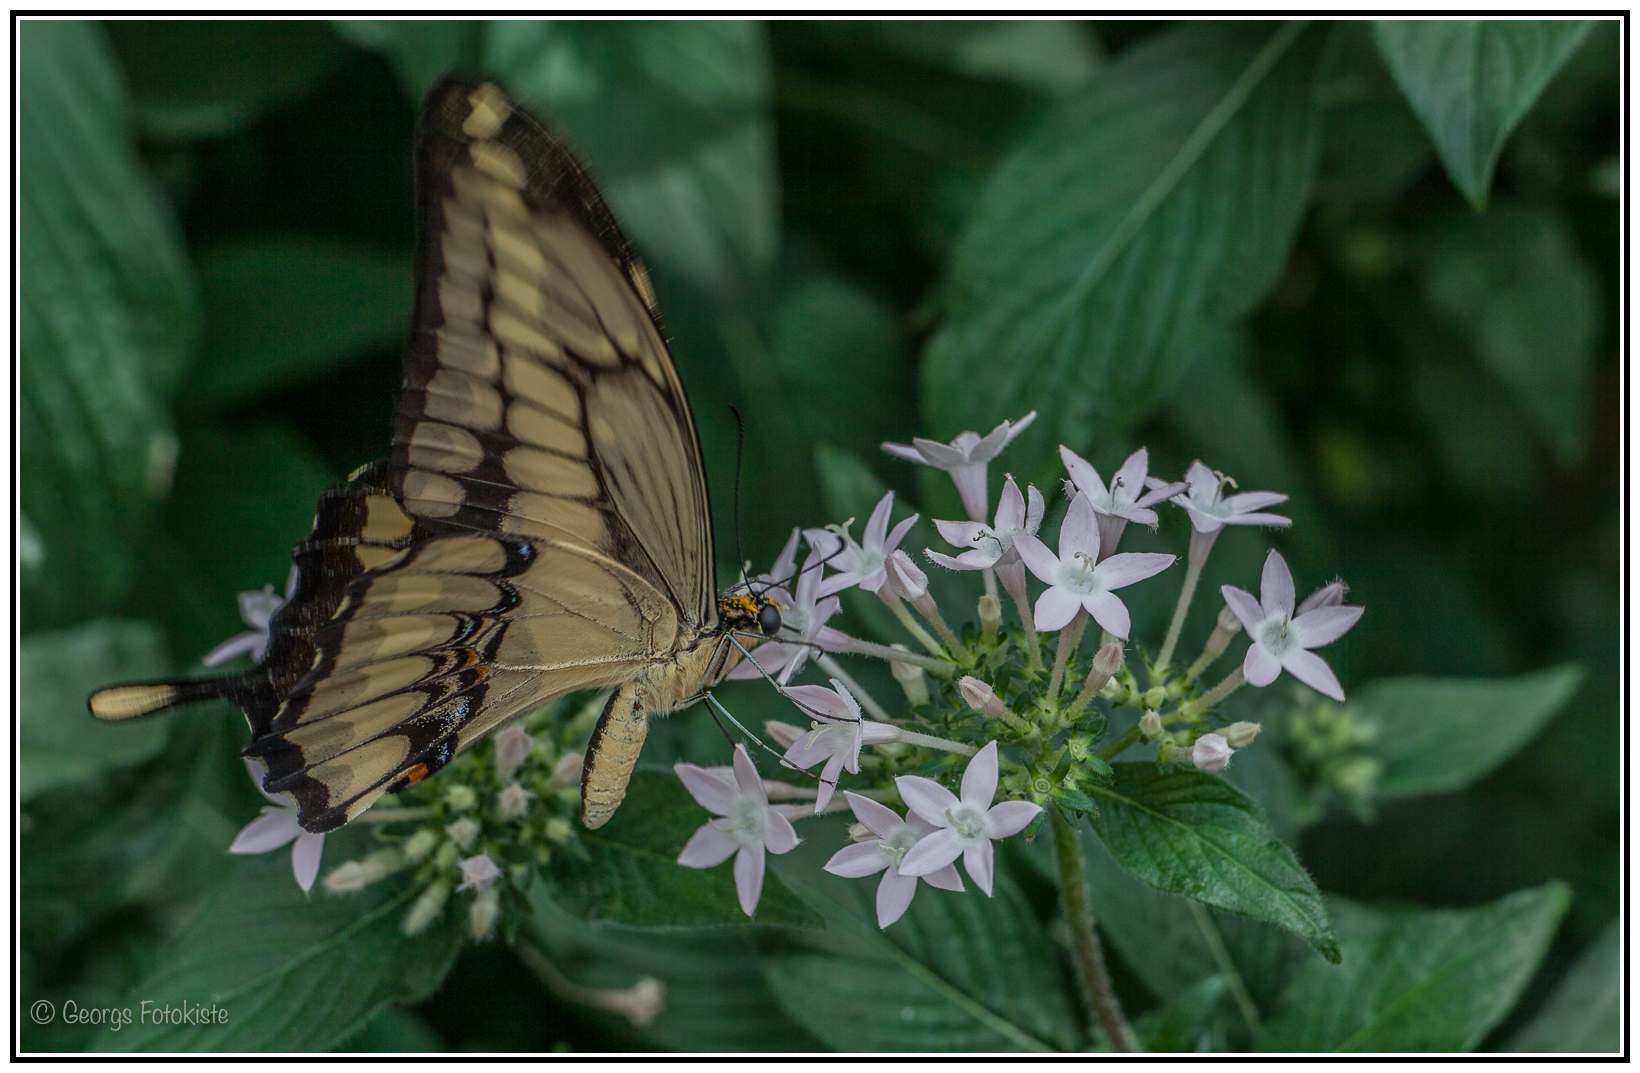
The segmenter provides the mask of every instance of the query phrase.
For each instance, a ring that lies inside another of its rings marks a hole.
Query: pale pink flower
[[[1033,485],[1028,488],[1028,501],[1010,475],[1005,479],[993,525],[987,526],[981,522],[934,520],[935,527],[948,544],[965,550],[955,557],[926,549],[924,554],[936,564],[955,570],[978,570],[996,566],[1001,561],[1014,554],[1014,540],[1019,533],[1035,534],[1040,526],[1045,508],[1044,497]]]
[[[811,728],[787,748],[783,758],[796,769],[805,770],[823,762],[814,810],[817,815],[830,804],[839,774],[845,770],[852,774],[859,774],[860,753],[863,745],[883,744],[897,740],[897,731],[892,725],[861,719],[861,708],[840,680],[831,678],[831,688],[815,685],[790,686],[784,690],[784,694],[814,719]]]
[[[1000,775],[997,742],[991,741],[969,761],[962,780],[960,798],[934,780],[919,776],[897,776],[896,786],[911,811],[936,828],[906,853],[898,868],[901,875],[926,876],[952,864],[960,855],[971,879],[988,896],[992,895],[994,860],[992,841],[1020,833],[1043,809],[1028,801],[1006,801],[992,805]]]
[[[1098,518],[1101,546],[1106,556],[1114,554],[1127,523],[1133,522],[1155,528],[1158,523],[1157,515],[1151,507],[1183,491],[1187,487],[1184,482],[1164,483],[1152,482],[1147,491],[1148,453],[1143,447],[1130,455],[1107,487],[1095,468],[1067,447],[1061,446],[1059,450],[1073,487],[1087,496]]]
[[[914,438],[912,444],[883,443],[883,449],[895,457],[940,469],[949,473],[971,521],[981,521],[986,517],[988,502],[987,474],[989,462],[1033,422],[1036,414],[1033,410],[1017,421],[1004,421],[983,438],[975,431],[963,431],[950,444],[923,438]]]
[[[856,586],[875,594],[887,582],[886,563],[918,518],[914,513],[889,530],[894,494],[891,490],[879,501],[867,522],[861,542],[856,543],[846,530],[840,534],[825,530],[812,530],[805,534],[813,548],[824,551],[827,556],[836,553],[831,560],[838,572],[821,582],[817,595],[823,598]],[[839,539],[842,543],[841,551],[836,551]]]
[[[524,762],[533,744],[532,740],[520,722],[514,721],[497,733],[495,741],[495,764],[497,772],[503,779],[509,778]]]
[[[501,870],[489,856],[483,853],[461,860],[460,864],[463,880],[457,890],[474,890],[481,893],[489,889],[492,884],[503,875]]]
[[[1216,733],[1209,733],[1201,736],[1193,744],[1189,753],[1192,764],[1198,769],[1210,772],[1218,772],[1223,770],[1229,765],[1233,751],[1225,737]]]
[[[259,589],[239,593],[237,598],[241,619],[251,629],[234,635],[216,646],[201,660],[205,666],[213,667],[242,656],[248,656],[259,665],[265,657],[270,637],[271,618],[282,608],[294,591],[297,576],[294,564],[287,580],[285,595],[281,597],[274,592],[271,584]]]
[[[262,788],[267,769],[262,761],[246,757],[246,768],[258,791],[271,803],[263,808],[259,817],[241,829],[229,847],[229,852],[237,854],[258,854],[270,852],[292,843],[291,862],[296,882],[304,892],[310,891],[319,871],[325,838],[323,833],[308,832],[299,826],[298,809],[293,798],[287,793],[272,795]]]
[[[821,597],[823,550],[815,547],[810,553],[789,595],[776,588],[768,591],[785,595],[783,600],[778,595],[781,629],[776,637],[765,641],[750,650],[751,658],[741,661],[729,674],[733,680],[749,680],[768,673],[784,686],[800,671],[814,651],[845,651],[853,639],[825,623],[841,609],[840,600],[835,596]],[[775,569],[779,571],[781,563],[777,562]]]
[[[1295,613],[1295,586],[1289,567],[1279,553],[1272,549],[1265,560],[1261,580],[1261,599],[1256,601],[1250,593],[1227,584],[1220,589],[1226,602],[1242,624],[1251,642],[1242,666],[1246,683],[1258,687],[1268,686],[1284,670],[1322,694],[1340,702],[1344,700],[1343,688],[1327,663],[1310,650],[1336,641],[1357,622],[1365,608],[1326,602],[1329,587],[1316,594],[1324,599],[1301,613]],[[1343,599],[1341,586],[1337,598]]]
[[[734,856],[734,875],[739,903],[746,916],[753,916],[760,896],[765,872],[765,853],[783,854],[795,848],[799,841],[790,820],[769,802],[763,783],[744,745],[736,745],[733,760],[734,777],[731,781],[693,764],[679,763],[673,768],[693,798],[716,817],[696,831],[677,858],[680,865],[700,869],[713,867]]]
[[[1120,639],[1127,639],[1131,622],[1126,608],[1113,591],[1157,574],[1175,562],[1175,555],[1157,553],[1121,553],[1099,559],[1100,540],[1093,509],[1085,493],[1078,493],[1071,503],[1059,532],[1059,553],[1056,557],[1037,536],[1019,534],[1014,543],[1025,563],[1035,575],[1050,586],[1035,603],[1034,617],[1036,629],[1047,632],[1056,631],[1068,625],[1080,610],[1086,610],[1101,627]]]
[[[953,862],[920,876],[910,876],[901,872],[900,867],[909,850],[938,829],[913,812],[903,819],[887,806],[852,792],[844,794],[855,816],[864,826],[869,837],[845,847],[832,856],[824,867],[827,872],[847,878],[862,878],[882,873],[876,896],[876,913],[880,928],[886,928],[902,917],[913,899],[920,879],[939,889],[960,892],[964,889]]]
[[[1248,492],[1222,497],[1224,486],[1229,482],[1199,461],[1194,461],[1185,474],[1186,488],[1182,494],[1174,495],[1170,501],[1187,512],[1196,531],[1204,534],[1215,533],[1226,525],[1286,527],[1291,525],[1291,518],[1264,512],[1265,508],[1285,502],[1288,497],[1284,494],[1269,492]],[[1159,487],[1163,483],[1151,477],[1147,482],[1151,487]]]

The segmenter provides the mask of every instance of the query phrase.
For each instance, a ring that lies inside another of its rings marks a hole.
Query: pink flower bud
[[[1233,751],[1225,737],[1216,733],[1209,733],[1199,737],[1190,749],[1190,759],[1194,766],[1200,770],[1211,772],[1223,771],[1229,764]]]
[[[992,717],[1000,717],[1006,710],[991,686],[975,676],[963,676],[959,681],[959,690],[964,700],[973,710]]]
[[[907,601],[918,601],[928,593],[928,580],[926,574],[919,569],[907,553],[896,548],[885,564],[889,586],[894,594]]]

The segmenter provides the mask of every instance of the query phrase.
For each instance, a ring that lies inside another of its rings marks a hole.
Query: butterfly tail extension
[[[587,829],[601,828],[610,820],[624,799],[630,779],[648,732],[649,716],[637,706],[638,691],[634,685],[626,685],[612,694],[593,732],[586,751],[581,780],[581,819]]]
[[[88,699],[87,706],[92,716],[103,722],[120,722],[157,713],[174,707],[220,699],[240,704],[251,688],[245,675],[234,675],[210,679],[185,679],[157,680],[118,684],[95,690]]]

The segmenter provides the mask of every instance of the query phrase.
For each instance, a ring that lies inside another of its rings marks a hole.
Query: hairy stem
[[[903,729],[897,729],[896,741],[966,756],[973,756],[978,751],[973,746],[962,743]]]
[[[1049,808],[1059,875],[1059,882],[1062,905],[1071,930],[1073,957],[1089,1013],[1103,1029],[1113,1052],[1132,1052],[1137,1048],[1107,971],[1092,911],[1081,852],[1074,827],[1057,807]]]
[[[1165,674],[1178,643],[1186,616],[1201,575],[1205,557],[1191,556],[1180,592],[1164,642],[1154,666],[1154,674],[1159,677]]]
[[[1056,645],[1055,660],[1047,690],[1046,696],[1051,703],[1057,704],[1059,694],[1069,657],[1079,647],[1088,619],[1086,610],[1078,610],[1071,623],[1061,631]]]

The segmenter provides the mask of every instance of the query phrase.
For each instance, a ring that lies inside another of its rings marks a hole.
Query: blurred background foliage
[[[1580,960],[1615,958],[1619,796],[1618,34],[1616,24],[1184,25],[1145,23],[34,23],[21,25],[21,752],[23,992],[117,999],[150,974],[157,952],[231,864],[222,850],[259,803],[235,758],[242,731],[225,713],[189,713],[137,727],[92,728],[81,707],[86,688],[114,678],[186,670],[238,625],[234,593],[282,581],[320,489],[385,451],[411,292],[413,126],[419,95],[444,72],[486,73],[551,117],[584,156],[652,270],[705,441],[724,575],[733,569],[734,403],[747,415],[741,524],[747,557],[765,562],[792,527],[862,514],[885,482],[929,516],[958,516],[944,483],[884,458],[876,444],[1042,414],[1006,462],[1046,488],[1062,441],[1106,467],[1145,442],[1155,471],[1177,472],[1198,455],[1251,487],[1291,492],[1295,528],[1274,538],[1307,583],[1341,573],[1370,614],[1332,656],[1349,688],[1389,675],[1495,676],[1575,663],[1582,682],[1549,722],[1510,733],[1514,758],[1463,793],[1385,797],[1376,810],[1310,809],[1297,845],[1322,888],[1353,898],[1470,907],[1555,877],[1571,883],[1571,910],[1523,1005],[1488,1041],[1507,1043]],[[647,1033],[553,997],[503,949],[470,949],[435,999],[378,1016],[355,1047],[813,1046],[723,954],[724,939],[680,937],[664,953],[679,1007]],[[653,944],[559,928],[548,906],[537,931],[583,982],[628,981],[656,957]],[[1206,580],[1251,582],[1263,544],[1229,539]],[[653,758],[713,740],[706,720],[675,720]],[[1154,635],[1173,594],[1135,604],[1137,636]],[[84,1039],[28,1027],[25,1046],[82,1046]],[[1139,1008],[1155,977],[1132,963],[1121,970]],[[1485,710],[1454,754],[1486,744]],[[1157,540],[1181,546],[1185,530],[1170,517]],[[728,691],[756,720],[760,694]]]

